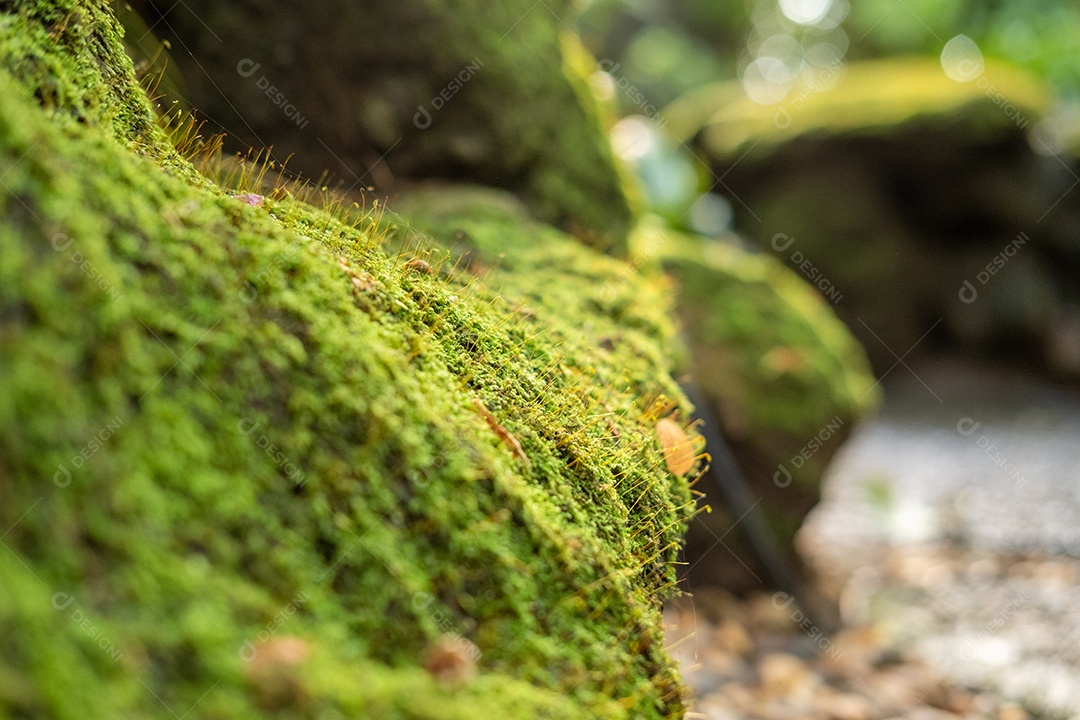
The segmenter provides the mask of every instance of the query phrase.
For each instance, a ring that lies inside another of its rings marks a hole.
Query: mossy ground
[[[217,188],[170,148],[133,80],[115,22],[95,2],[0,2],[0,492],[0,718],[187,717],[572,718],[679,717],[681,685],[663,646],[659,600],[673,591],[673,562],[692,503],[686,481],[668,474],[653,430],[659,413],[687,409],[669,374],[667,288],[549,228],[531,223],[505,200],[484,200],[486,217],[423,229],[448,244],[450,227],[471,237],[487,258],[471,268],[439,262],[443,252],[390,215],[347,220],[283,195],[255,207],[229,195],[257,187]],[[420,667],[425,650],[447,633],[468,637],[480,650],[476,680],[457,686],[442,685]],[[275,668],[282,692],[270,692],[245,658],[262,634],[302,639],[311,657]],[[522,445],[526,460],[488,422],[477,401]]]

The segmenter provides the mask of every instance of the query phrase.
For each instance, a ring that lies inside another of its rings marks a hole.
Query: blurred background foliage
[[[844,297],[833,308],[867,350],[879,376],[894,365],[896,352],[925,339],[918,354],[957,354],[1080,381],[1080,231],[1080,60],[1080,5],[1073,0],[742,0],[724,3],[695,0],[596,0],[583,6],[577,31],[601,64],[593,83],[620,119],[610,128],[614,147],[641,179],[648,209],[668,227],[705,236],[753,252],[769,253],[811,282],[822,277]],[[1031,247],[996,281],[1002,247],[1030,238]],[[980,284],[979,303],[958,297],[957,288]],[[797,238],[796,251],[783,252],[771,239]]]
[[[654,0],[594,0],[585,6],[576,28],[605,71],[597,80],[599,92],[617,106],[620,117],[634,117],[613,129],[616,146],[635,164],[646,188],[651,210],[666,218],[673,226],[715,236],[726,230],[731,219],[730,199],[708,192],[713,183],[704,158],[695,159],[694,151],[669,136],[663,111],[668,104],[704,85],[726,80],[740,83],[748,99],[770,106],[791,97],[801,85],[841,80],[845,66],[867,60],[905,56],[939,58],[948,41],[962,34],[975,42],[985,59],[1003,61],[1033,74],[1056,92],[1061,108],[1071,109],[1080,104],[1080,5],[1073,0],[962,0],[946,3],[933,0],[747,0],[732,2]]]

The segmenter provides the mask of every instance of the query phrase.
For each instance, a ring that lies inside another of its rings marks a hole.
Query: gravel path
[[[716,590],[701,592],[672,604],[666,610],[669,650],[680,663],[695,698],[687,717],[712,720],[883,720],[902,717],[912,720],[1025,720],[1030,717],[1020,706],[993,692],[969,690],[959,683],[948,682],[929,665],[914,655],[896,651],[885,642],[880,632],[872,628],[847,629],[831,637],[822,637],[813,626],[807,628],[794,604],[785,606],[785,596],[763,595],[742,601]]]
[[[715,591],[700,593],[668,608],[669,638],[697,696],[693,718],[833,718],[837,720],[982,718],[1008,720],[1034,717],[1080,719],[1080,393],[964,366],[932,363],[909,370],[898,365],[886,386],[887,405],[878,417],[860,427],[833,461],[826,479],[824,501],[811,515],[799,537],[800,551],[820,575],[821,589],[840,600],[844,628],[834,637],[824,637],[778,595],[740,601]]]
[[[1080,393],[958,367],[936,365],[916,370],[928,388],[911,376],[886,387],[887,405],[879,417],[861,426],[835,459],[825,481],[825,501],[813,514],[805,534],[814,541],[843,552],[880,541],[895,545],[919,542],[960,544],[982,552],[1041,552],[1057,555],[1080,549]]]

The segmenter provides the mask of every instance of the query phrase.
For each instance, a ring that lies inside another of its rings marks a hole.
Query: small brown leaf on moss
[[[377,284],[376,280],[366,272],[362,270],[352,268],[347,257],[342,255],[337,258],[339,265],[342,269],[351,279],[354,290],[358,292],[365,292],[374,289]]]
[[[771,349],[766,353],[762,360],[765,367],[777,374],[786,374],[799,373],[806,365],[806,360],[803,354],[798,348],[782,346]]]
[[[474,405],[490,427],[496,434],[510,449],[513,455],[524,462],[527,467],[531,468],[531,464],[520,443],[515,436],[499,423],[494,416],[479,399],[473,399]]]
[[[445,635],[426,650],[423,661],[423,667],[440,682],[453,685],[461,684],[472,678],[476,672],[476,660],[481,654],[478,648],[470,641],[460,636]]]
[[[656,432],[661,444],[665,462],[670,472],[680,477],[685,475],[693,468],[695,461],[695,454],[692,442],[688,434],[673,420],[669,418],[663,418],[657,422]]]
[[[300,665],[309,657],[311,649],[306,640],[295,636],[283,636],[270,639],[252,646],[240,655],[248,662],[244,673],[257,691],[259,705],[267,709],[280,709],[301,704],[309,698],[300,673]]]
[[[413,259],[404,264],[406,268],[414,271],[429,275],[434,275],[434,271],[429,263],[421,259]]]
[[[617,424],[610,418],[606,418],[606,422],[610,433],[612,437],[617,440],[621,438],[621,432]]]

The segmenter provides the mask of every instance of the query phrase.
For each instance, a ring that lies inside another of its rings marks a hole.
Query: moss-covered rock
[[[802,135],[850,133],[867,136],[891,135],[897,127],[913,121],[941,122],[942,117],[964,125],[969,135],[998,136],[1003,128],[1027,124],[1047,111],[1050,99],[1046,90],[1030,75],[1003,63],[991,62],[973,68],[967,83],[951,79],[936,59],[894,58],[826,68],[815,73],[811,81],[796,85],[782,102],[766,106],[748,98],[739,83],[715,83],[695,89],[664,109],[674,135],[685,140],[702,133],[704,144],[716,158],[749,152],[752,158],[766,156],[784,144]]]
[[[735,245],[677,233],[656,223],[643,222],[631,241],[634,264],[642,266],[657,264],[673,276],[677,290],[677,306],[688,350],[687,368],[708,399],[774,532],[789,551],[801,521],[820,498],[820,478],[828,461],[859,420],[874,408],[881,397],[863,350],[820,294],[771,256],[743,251]],[[717,512],[699,519],[715,532],[691,536],[688,550],[692,564],[715,544],[715,537],[725,535],[727,545],[742,561],[698,563],[696,581],[716,582],[734,588],[756,585],[766,571],[737,533],[724,535],[739,517],[727,508],[713,504]]]
[[[900,358],[941,350],[998,357],[1074,375],[1080,373],[1080,294],[1073,279],[1080,270],[1080,247],[1074,231],[1080,219],[1080,200],[1074,188],[1080,165],[1043,130],[1040,120],[1051,107],[1047,92],[1031,76],[991,61],[964,83],[949,78],[937,59],[907,59],[858,64],[833,72],[830,82],[795,90],[778,106],[764,106],[734,98],[735,88],[714,87],[687,98],[665,113],[673,128],[700,144],[731,196],[739,230],[794,269],[834,290],[836,311],[865,345],[879,374],[891,370]]]
[[[396,233],[399,243],[411,241],[416,232],[428,233],[450,252],[450,263],[482,275],[485,284],[524,298],[530,308],[586,314],[590,304],[621,296],[636,267],[671,275],[685,342],[679,364],[703,388],[736,451],[774,531],[788,550],[803,518],[819,499],[821,473],[831,456],[861,418],[874,408],[881,397],[862,349],[819,294],[774,258],[672,231],[647,217],[632,236],[631,264],[615,275],[595,276],[588,291],[561,285],[557,277],[577,255],[558,260],[544,242],[524,246],[507,242],[528,219],[520,205],[505,193],[479,188],[432,186],[391,200],[396,212],[409,219],[408,231]],[[740,588],[756,584],[744,571],[748,567],[764,580],[765,571],[751,549],[734,534],[727,542],[740,561],[714,562],[696,573],[695,579]],[[738,514],[732,515],[721,498],[712,497],[713,513],[697,518],[719,534],[732,528]],[[606,352],[638,342],[619,328],[607,328],[599,335]],[[690,544],[691,562],[712,545],[705,530],[702,544]],[[539,269],[525,274],[516,271],[524,264]]]
[[[193,0],[180,5],[170,2],[136,2],[164,39],[172,39],[173,55],[188,82],[187,100],[241,141],[256,148],[272,145],[279,156],[294,155],[289,167],[317,174],[328,168],[347,185],[375,185],[383,192],[393,190],[401,179],[450,178],[506,188],[523,197],[537,216],[602,249],[622,250],[634,217],[588,81],[597,65],[567,28],[573,14],[569,2],[453,0],[296,3],[288,2],[227,3]]]
[[[0,718],[183,717],[576,718],[673,718],[682,715],[681,684],[664,648],[659,600],[673,592],[673,563],[692,503],[686,481],[668,472],[654,430],[658,415],[688,408],[670,374],[667,288],[549,228],[529,222],[514,204],[460,230],[506,252],[488,273],[442,262],[433,242],[364,217],[345,219],[279,193],[262,197],[250,178],[229,189],[213,185],[169,146],[119,47],[119,27],[97,2],[29,1],[0,4],[0,407]]]

